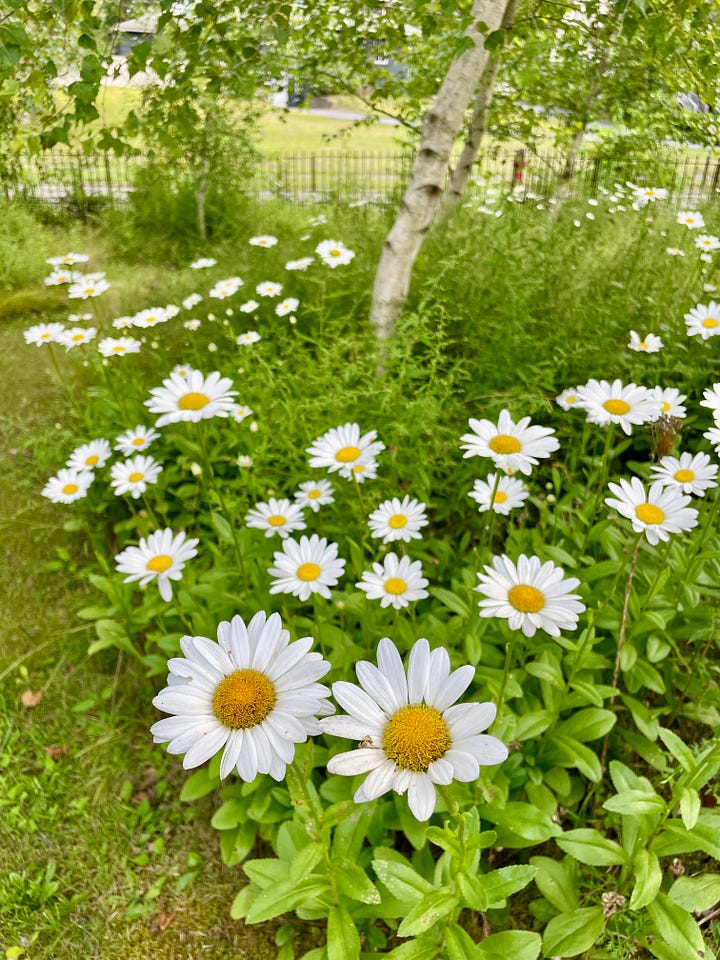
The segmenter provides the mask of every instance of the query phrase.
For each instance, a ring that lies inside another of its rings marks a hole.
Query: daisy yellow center
[[[362,473],[365,469],[365,465],[361,464],[360,464],[353,466],[352,470],[356,473]]]
[[[302,564],[297,568],[296,573],[297,578],[302,581],[308,582],[316,580],[320,574],[321,570],[320,566],[318,564],[311,562],[307,562]]]
[[[147,570],[157,573],[165,573],[172,565],[172,556],[161,554],[153,557],[147,562],[146,566]]]
[[[268,517],[268,525],[275,527],[279,527],[283,526],[286,522],[286,517],[276,514]]]
[[[71,495],[77,492],[79,488],[77,484],[72,483],[68,483],[63,486],[62,490],[63,494],[67,495]]]
[[[511,588],[508,593],[508,599],[511,605],[517,610],[523,613],[536,613],[545,607],[545,597],[543,593],[535,587],[524,584],[520,584]]]
[[[134,483],[138,482],[142,480],[144,476],[144,474],[140,472],[132,472],[128,478],[129,482]]]
[[[398,513],[393,515],[389,517],[388,522],[388,526],[393,529],[400,529],[406,526],[408,521],[407,517],[403,514]]]
[[[189,392],[181,397],[179,400],[178,405],[181,410],[201,410],[209,403],[209,399],[205,394],[197,392]]]
[[[521,444],[518,439],[512,436],[503,434],[499,434],[490,440],[489,445],[490,449],[495,453],[500,454],[512,454],[520,452],[521,448]]]
[[[390,577],[385,581],[384,588],[386,593],[394,595],[402,595],[407,589],[407,584],[402,578],[396,577]]]
[[[86,458],[85,463],[88,466],[95,466],[98,462],[100,458],[96,455],[91,455]]]
[[[674,474],[674,478],[679,482],[684,483],[691,483],[695,479],[695,475],[693,471],[685,469],[680,469]]]
[[[48,339],[51,337],[51,333],[47,332],[45,332],[40,335],[40,339]]]
[[[113,352],[117,353],[121,353],[125,351],[125,346],[121,345],[117,345],[112,348]]]
[[[144,438],[140,437],[137,437],[132,440],[132,445],[135,446],[142,446],[144,442]]]
[[[312,499],[316,499],[320,497],[322,492],[318,489],[309,490],[307,496]]]
[[[640,341],[639,340],[638,345],[641,349],[647,349],[647,342],[645,341]]]
[[[444,755],[452,745],[448,729],[442,715],[437,709],[423,704],[406,706],[397,711],[386,725],[382,740],[382,745],[387,757],[401,769],[419,773],[426,773],[430,764]]]
[[[76,334],[72,336],[72,341],[74,342],[78,342],[83,340],[84,338],[84,334]]]
[[[231,729],[245,729],[253,727],[263,722],[273,709],[277,699],[273,684],[263,673],[250,669],[243,669],[234,672],[222,680],[215,690],[212,703],[215,716],[225,726]]]
[[[665,400],[662,404],[661,411],[664,413],[670,410],[670,405],[671,404],[666,401]]]
[[[504,503],[507,499],[507,495],[504,491],[497,490],[494,496],[494,503]]]
[[[565,399],[565,402],[571,404],[576,402],[576,396],[574,395],[567,395]]]
[[[627,402],[621,399],[612,398],[605,401],[602,406],[606,411],[612,415],[623,415],[628,413],[631,408]]]
[[[713,317],[706,317],[702,322],[702,326],[706,328],[714,328],[718,326],[718,320]]]
[[[338,249],[334,249],[330,251],[330,255],[334,257],[338,257],[341,255],[341,251]]]
[[[361,450],[354,446],[346,446],[337,451],[335,455],[336,462],[344,463],[348,463],[358,458],[361,454]]]
[[[653,525],[662,523],[665,518],[665,514],[662,509],[652,504],[646,502],[635,507],[636,517],[645,524]]]
[[[95,287],[87,287],[89,288],[85,288],[84,292],[88,295],[92,295],[95,291]]]

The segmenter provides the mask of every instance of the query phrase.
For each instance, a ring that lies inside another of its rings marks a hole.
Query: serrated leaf
[[[680,811],[683,822],[686,828],[690,830],[696,825],[701,811],[701,802],[700,797],[697,791],[686,787],[682,787],[680,793]]]
[[[313,877],[306,880],[294,883],[289,880],[275,884],[259,893],[256,897],[246,916],[246,923],[251,924],[265,921],[294,910],[313,898],[323,895],[328,889],[328,883],[322,879]]]
[[[695,758],[692,752],[677,734],[666,728],[660,727],[658,731],[658,735],[675,759],[683,766],[685,770],[691,771],[695,765]]]
[[[657,856],[653,853],[645,849],[639,849],[633,858],[633,869],[635,876],[635,884],[629,904],[630,909],[639,910],[648,905],[655,897],[660,889],[663,874]]]
[[[588,828],[582,828],[569,831],[556,838],[556,842],[561,849],[582,863],[595,866],[620,865],[625,865],[630,862],[627,854],[618,843],[606,837],[596,830]]]
[[[414,904],[421,900],[423,896],[434,889],[432,884],[419,875],[413,868],[406,864],[384,859],[374,859],[371,864],[376,875],[385,887],[399,900]]]
[[[221,830],[226,830],[234,828],[247,819],[247,813],[248,801],[244,798],[234,798],[222,804],[215,812],[211,820],[211,825],[214,829]]]
[[[380,893],[362,868],[346,859],[332,860],[336,869],[337,883],[342,893],[352,899],[369,904],[377,904],[381,902]]]
[[[328,915],[327,938],[327,952],[328,960],[357,960],[360,953],[360,937],[354,922],[345,905],[331,906]]]
[[[616,722],[616,714],[609,710],[596,708],[588,708],[578,711],[571,717],[557,725],[557,733],[571,737],[583,743],[600,738],[610,731]]]
[[[532,880],[536,873],[536,867],[529,865],[512,865],[495,870],[487,874],[482,874],[477,877],[486,896],[488,905],[492,905],[506,899],[509,896],[527,886]]]
[[[441,919],[457,907],[458,899],[455,893],[447,887],[433,889],[411,908],[401,923],[398,929],[398,935],[402,937],[416,936],[425,932]]]
[[[569,913],[564,913],[550,920],[546,927],[543,938],[543,956],[548,957],[573,957],[590,949],[599,937],[604,927],[603,908],[600,906],[581,908]]]
[[[710,909],[720,902],[720,874],[707,874],[697,877],[688,877],[682,876],[676,880],[668,894],[670,900],[689,912],[696,910],[705,911]]]
[[[689,913],[680,907],[664,894],[660,893],[653,902],[648,905],[647,912],[661,939],[677,958],[677,960],[696,960],[707,955],[702,935],[696,923]]]
[[[572,860],[559,861],[548,857],[539,856],[531,858],[531,864],[536,866],[537,870],[534,879],[536,885],[541,893],[550,904],[561,912],[570,912],[580,907],[577,892],[577,869]]]
[[[520,960],[537,960],[541,950],[542,942],[540,934],[529,931],[513,930],[490,935],[478,944],[476,950],[477,960]]]
[[[214,789],[220,785],[219,777],[211,776],[207,768],[204,768],[197,771],[188,778],[183,785],[180,795],[180,802],[190,802],[207,795]]]
[[[629,789],[621,792],[603,803],[603,808],[624,815],[663,814],[666,809],[666,803],[659,795],[636,789]]]

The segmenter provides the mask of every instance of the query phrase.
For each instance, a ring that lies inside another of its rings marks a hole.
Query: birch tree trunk
[[[407,186],[394,223],[385,239],[375,278],[370,318],[379,339],[388,338],[407,297],[414,263],[435,216],[443,193],[453,144],[462,126],[465,112],[488,61],[488,53],[484,47],[484,36],[475,25],[479,22],[485,24],[488,33],[499,29],[509,0],[474,0],[471,13],[472,21],[466,32],[473,44],[453,61],[424,121],[420,141]]]
[[[475,98],[473,110],[464,147],[442,201],[442,215],[449,215],[455,210],[466,187],[478,155],[481,143],[487,128],[487,119],[497,77],[502,61],[501,52],[491,59],[484,72]],[[521,0],[508,0],[500,28],[507,32],[512,28]]]

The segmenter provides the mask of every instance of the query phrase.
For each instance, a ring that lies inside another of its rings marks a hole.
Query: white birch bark
[[[407,298],[414,262],[436,214],[444,189],[453,144],[462,126],[466,110],[488,61],[488,54],[483,45],[484,36],[476,27],[477,22],[485,24],[489,33],[500,27],[509,0],[475,0],[471,11],[472,21],[465,34],[473,40],[473,46],[462,53],[453,61],[424,122],[420,141],[407,186],[394,223],[384,242],[375,278],[370,318],[379,339],[385,339],[391,334],[397,317]]]
[[[487,128],[487,120],[496,80],[503,59],[499,51],[486,67],[476,94],[472,113],[464,146],[454,170],[442,201],[442,215],[450,215],[456,208],[469,181],[473,166],[476,162],[481,144]],[[500,28],[507,32],[512,28],[521,0],[508,0]]]

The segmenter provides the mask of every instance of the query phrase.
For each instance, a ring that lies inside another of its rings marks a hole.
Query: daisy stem
[[[357,479],[357,475],[353,471],[353,479],[360,505],[363,516],[366,512],[364,501],[360,487],[360,485]]]
[[[502,680],[497,702],[497,722],[501,719],[505,704],[505,693],[509,677],[514,649],[515,637],[514,632],[506,646],[506,655]]]
[[[73,410],[78,417],[83,417],[80,408],[75,398],[69,389],[62,375],[56,358],[53,349],[52,344],[48,344],[48,352],[59,383],[66,395],[70,403]]]
[[[488,552],[492,557],[492,537],[496,516],[496,512],[494,508],[495,498],[498,491],[501,475],[499,467],[496,472],[491,494],[488,513],[489,513],[483,534],[482,543],[482,553],[486,548]]]
[[[244,560],[237,537],[236,530],[220,489],[217,483],[207,450],[204,431],[201,425],[198,421],[195,425],[204,468],[207,472],[213,492],[217,498],[222,515],[229,527],[243,584],[245,583],[245,567]]]
[[[618,642],[611,686],[616,687],[619,679],[621,656],[624,644],[627,626],[631,591],[638,558],[644,535],[644,530],[637,537],[631,561],[625,590]],[[605,770],[609,741],[609,730],[604,739],[600,760],[601,770]],[[609,709],[613,708],[615,701],[615,693],[609,699]]]
[[[593,529],[593,521],[599,505],[604,490],[607,484],[610,456],[614,431],[614,423],[609,423],[606,430],[605,443],[598,475],[598,483],[595,494],[593,498],[591,510],[588,516],[586,531],[581,550],[581,553],[585,551],[588,541]]]

